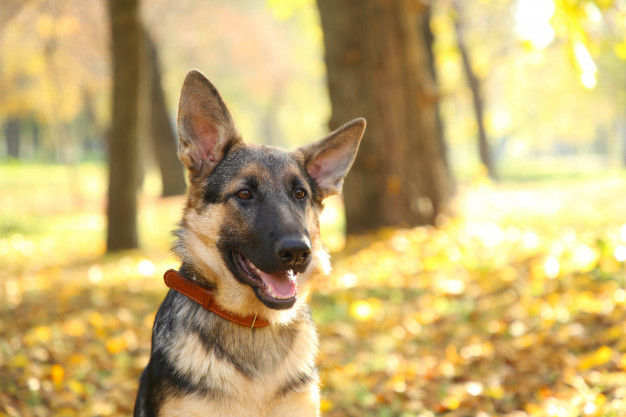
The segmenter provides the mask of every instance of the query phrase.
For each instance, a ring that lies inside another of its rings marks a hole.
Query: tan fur
[[[175,342],[168,354],[180,372],[192,377],[194,381],[209,388],[218,386],[224,398],[217,402],[208,397],[171,395],[165,400],[160,415],[165,416],[230,416],[234,417],[295,416],[317,416],[319,397],[318,381],[313,381],[294,392],[284,395],[277,395],[285,381],[297,377],[299,372],[308,372],[314,365],[314,353],[317,343],[317,335],[314,329],[304,323],[298,323],[299,334],[287,356],[282,359],[278,367],[251,379],[241,374],[229,363],[218,358],[213,351],[207,352],[196,335],[190,335]],[[264,333],[256,337],[270,339],[271,335]],[[238,329],[239,332],[248,329]]]
[[[158,416],[167,417],[205,417],[209,416],[248,417],[319,417],[319,388],[313,384],[304,393],[294,393],[281,400],[274,409],[268,410],[263,401],[248,401],[251,397],[246,397],[246,401],[217,405],[199,396],[181,397],[174,397],[166,401]],[[252,409],[253,405],[259,410],[256,414]]]

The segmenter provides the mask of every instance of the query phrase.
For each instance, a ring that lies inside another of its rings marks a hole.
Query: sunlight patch
[[[94,284],[97,284],[101,282],[103,278],[103,272],[101,267],[97,265],[93,265],[89,268],[88,273],[88,280]]]
[[[553,279],[557,277],[559,273],[560,269],[560,265],[558,260],[556,258],[552,257],[548,257],[545,262],[544,265],[544,270],[547,278]]]
[[[556,9],[554,2],[550,0],[519,0],[515,14],[516,31],[518,35],[522,40],[527,41],[534,47],[538,49],[544,49],[555,39],[555,32],[550,23],[550,21]]]
[[[435,282],[435,290],[439,293],[443,295],[458,295],[462,294],[465,290],[466,286],[464,282],[460,280],[456,279],[442,279],[444,280],[439,280]]]
[[[626,246],[622,245],[617,245],[614,250],[614,256],[617,261],[622,262],[626,261]]]
[[[156,271],[156,269],[155,265],[151,261],[147,259],[143,259],[138,263],[137,268],[137,269],[141,275],[145,276],[149,276],[153,275]]]

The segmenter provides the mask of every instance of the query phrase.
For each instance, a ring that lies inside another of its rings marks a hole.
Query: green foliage
[[[598,153],[618,156],[624,147],[620,133],[625,96],[621,87],[626,81],[623,70],[626,56],[625,11],[622,2],[565,0],[545,1],[468,0],[456,2],[463,7],[463,13],[456,13],[449,2],[435,2],[432,25],[435,36],[435,54],[442,97],[442,110],[453,168],[462,165],[477,166],[470,144],[475,144],[477,129],[471,104],[471,96],[464,77],[453,28],[454,20],[461,19],[473,69],[481,81],[482,94],[486,107],[485,123],[493,153],[506,169],[509,160],[530,160],[538,156]],[[457,171],[462,173],[469,170],[465,168]]]
[[[620,176],[591,180],[546,181],[532,185],[494,186],[482,179],[463,191],[457,209],[465,215],[442,220],[438,228],[392,229],[348,239],[344,250],[334,254],[334,271],[328,279],[317,282],[311,302],[321,338],[320,366],[324,416],[620,416],[626,414],[626,327],[626,206],[617,196],[626,194],[626,185]],[[141,196],[141,226],[145,249],[112,256],[104,256],[102,202],[105,175],[101,166],[81,165],[73,173],[63,166],[0,165],[0,204],[4,226],[0,231],[0,370],[0,415],[14,416],[59,415],[130,415],[138,376],[148,360],[152,319],[167,288],[161,283],[162,272],[177,265],[169,253],[170,233],[179,217],[182,197],[158,199],[156,190]]]

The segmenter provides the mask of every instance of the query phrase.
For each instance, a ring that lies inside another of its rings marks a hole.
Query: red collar
[[[257,317],[257,315],[252,316],[242,316],[234,314],[226,310],[215,302],[214,295],[212,291],[202,287],[180,275],[177,271],[170,269],[164,275],[165,284],[170,288],[186,296],[201,305],[205,310],[210,311],[232,322],[251,328],[257,328],[269,326],[269,321]]]

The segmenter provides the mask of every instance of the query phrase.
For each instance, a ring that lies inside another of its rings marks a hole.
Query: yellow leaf
[[[62,382],[65,374],[65,370],[64,369],[61,365],[57,364],[56,364],[52,366],[51,371],[51,378],[55,385],[60,385]]]
[[[391,378],[390,383],[393,390],[398,393],[402,393],[406,391],[406,382],[404,376],[401,374],[396,374]]]
[[[525,411],[530,415],[543,415],[543,408],[538,405],[531,403],[529,403],[524,406]]]
[[[55,409],[54,413],[55,417],[72,417],[76,415],[76,411],[74,408],[67,406],[56,409]]]
[[[67,364],[72,366],[73,367],[78,366],[82,364],[86,361],[88,360],[86,356],[80,353],[73,353],[67,360]]]
[[[39,341],[46,342],[50,340],[52,332],[51,331],[49,327],[45,326],[40,326],[35,329],[35,335],[38,340]]]
[[[12,367],[17,368],[22,368],[26,366],[29,362],[29,361],[28,357],[24,354],[22,353],[18,353],[12,358],[10,362],[9,362]]]
[[[332,401],[326,398],[322,398],[320,401],[320,410],[323,412],[329,411],[329,410],[333,409],[334,405]]]
[[[485,395],[491,398],[498,400],[504,398],[505,394],[505,392],[503,388],[499,385],[495,386],[489,386],[485,391]]]
[[[89,321],[92,326],[96,328],[100,328],[104,326],[105,323],[102,314],[96,311],[92,311],[89,315]]]
[[[458,354],[456,346],[452,345],[447,345],[445,351],[445,356],[447,361],[453,363],[459,363],[460,361],[460,357]]]
[[[613,357],[614,352],[609,346],[603,346],[592,352],[584,355],[580,357],[577,368],[580,370],[587,370],[594,367],[600,366],[609,362]]]
[[[151,329],[153,326],[156,315],[156,312],[149,313],[151,314],[146,315],[143,321],[144,326],[145,326]]]
[[[77,319],[70,319],[63,327],[65,333],[71,336],[76,337],[82,336],[86,330],[86,326],[81,320]]]
[[[84,385],[79,382],[75,380],[71,380],[68,382],[68,386],[71,391],[79,395],[85,394],[85,390]]]
[[[625,42],[617,43],[614,46],[614,52],[617,57],[622,60],[626,60],[626,40]]]
[[[607,397],[603,394],[601,394],[601,393],[597,395],[594,402],[598,407],[602,407],[607,401]]]
[[[440,403],[442,404],[445,409],[450,410],[455,410],[459,408],[461,402],[459,398],[451,396],[446,398]]]
[[[606,330],[606,335],[607,339],[612,341],[619,340],[623,337],[624,331],[623,327],[620,323],[620,325],[615,325]]]
[[[45,14],[40,16],[36,23],[36,28],[38,33],[42,38],[47,39],[53,35],[54,27],[54,21],[52,17]]]
[[[109,353],[114,354],[118,353],[125,349],[126,347],[126,342],[125,338],[121,337],[112,337],[106,340],[106,347]]]

